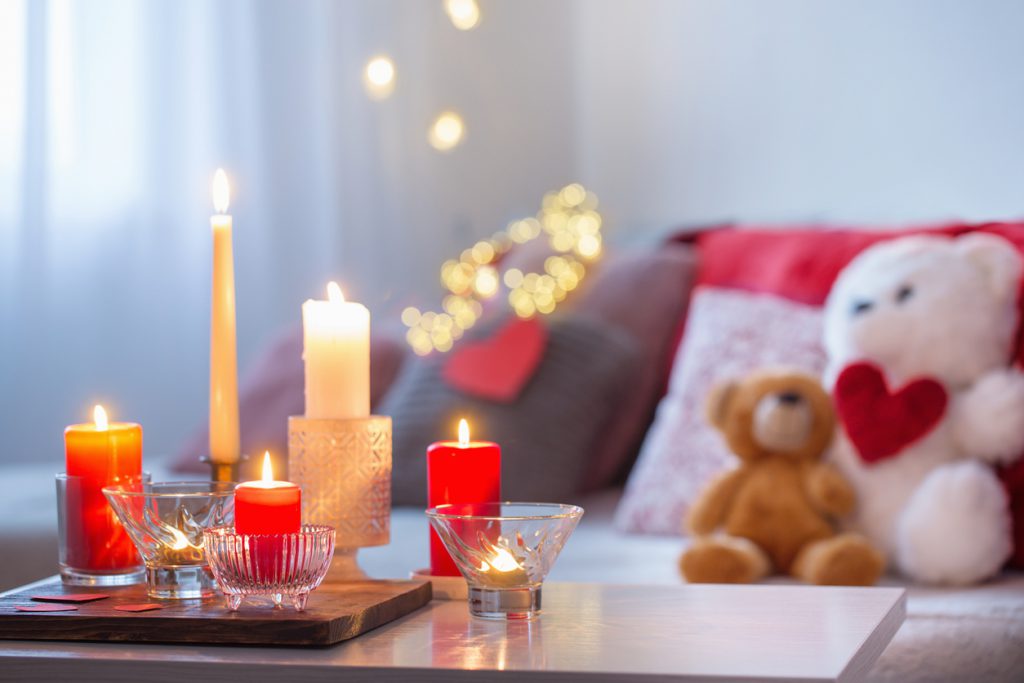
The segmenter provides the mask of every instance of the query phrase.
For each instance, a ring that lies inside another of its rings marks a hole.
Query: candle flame
[[[192,545],[184,534],[178,529],[168,525],[167,528],[173,536],[174,540],[170,547],[173,550],[183,550]]]
[[[468,423],[465,419],[460,419],[458,427],[458,433],[459,445],[466,448],[470,442],[470,435]]]
[[[267,483],[274,482],[272,462],[269,451],[266,451],[262,467],[262,481]]]
[[[226,213],[229,205],[230,189],[227,176],[223,169],[218,168],[214,176],[213,183],[213,201],[215,209],[219,213]]]
[[[499,572],[510,572],[522,568],[513,555],[505,548],[497,547],[495,556],[489,560],[490,567]]]
[[[328,300],[333,303],[344,303],[345,299],[342,291],[339,285],[335,281],[330,281],[327,286]]]
[[[94,421],[97,431],[108,431],[108,416],[103,406],[98,404],[94,407],[93,414]]]

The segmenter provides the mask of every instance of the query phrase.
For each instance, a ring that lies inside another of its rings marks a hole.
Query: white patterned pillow
[[[712,476],[733,463],[733,458],[715,429],[706,422],[704,407],[707,394],[716,382],[770,366],[790,366],[820,375],[826,359],[821,345],[822,309],[771,295],[731,289],[703,287],[694,292],[686,325],[686,334],[677,351],[667,395],[662,399],[616,513],[616,524],[621,530],[644,533],[681,534],[682,522],[692,500]]]

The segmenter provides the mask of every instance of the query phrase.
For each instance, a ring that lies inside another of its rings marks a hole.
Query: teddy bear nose
[[[787,391],[789,392],[784,392],[778,395],[779,402],[786,405],[795,405],[801,403],[801,396],[795,392]]]
[[[866,300],[860,300],[855,302],[852,307],[852,313],[855,315],[859,315],[871,310],[874,305],[872,301]]]

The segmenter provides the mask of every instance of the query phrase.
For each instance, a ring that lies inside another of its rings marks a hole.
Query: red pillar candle
[[[500,447],[496,443],[470,441],[468,425],[464,419],[459,422],[459,441],[435,442],[427,448],[428,507],[450,504],[492,502],[501,501]],[[437,576],[460,576],[459,571],[437,533],[430,528],[430,541],[431,574]]]
[[[299,533],[301,525],[301,488],[290,482],[274,481],[269,451],[265,456],[262,473],[262,480],[242,483],[235,488],[235,531],[239,534],[284,534]]]
[[[140,482],[142,473],[142,427],[134,423],[109,423],[104,409],[98,405],[94,409],[94,423],[70,425],[65,430],[66,475],[80,478],[75,487],[70,489],[66,503],[69,520],[67,531],[65,561],[71,568],[99,572],[125,570],[141,564],[136,549],[102,493],[103,486]]]

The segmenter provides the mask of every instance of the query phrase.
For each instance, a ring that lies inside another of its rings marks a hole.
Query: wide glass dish
[[[571,505],[541,503],[496,502],[443,505],[428,509],[426,514],[468,583],[470,612],[475,616],[494,619],[530,619],[540,614],[542,583],[583,514],[583,508]]]
[[[190,599],[210,597],[215,594],[215,582],[205,554],[203,532],[210,527],[234,523],[234,483],[198,481],[194,482],[166,482],[137,485],[108,486],[103,489],[104,494],[142,556],[146,569],[148,594],[153,598],[174,599]]]
[[[324,525],[304,525],[300,532],[292,534],[236,534],[231,524],[205,530],[204,535],[206,552],[219,589],[224,593],[228,607],[233,611],[238,609],[245,598],[253,596],[270,596],[275,606],[280,606],[286,596],[297,611],[304,611],[309,594],[321,584],[331,564],[335,541],[335,528]]]

